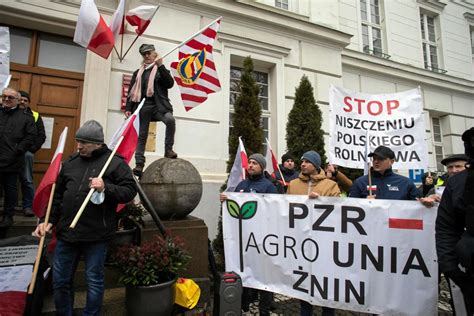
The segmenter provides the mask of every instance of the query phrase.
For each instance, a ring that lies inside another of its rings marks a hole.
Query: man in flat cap
[[[57,242],[54,254],[53,271],[53,280],[54,298],[57,315],[73,315],[74,295],[73,281],[78,262],[82,256],[84,260],[87,285],[87,297],[83,315],[100,315],[104,290],[104,264],[109,243],[114,238],[117,226],[116,211],[118,203],[127,203],[135,197],[137,190],[131,169],[121,156],[116,155],[112,159],[104,175],[100,179],[98,176],[111,154],[111,150],[104,144],[104,136],[102,126],[96,121],[90,120],[77,130],[76,135],[77,152],[64,162],[56,183],[56,189],[53,200],[51,215],[47,226],[42,218],[34,233],[38,238],[55,227]],[[91,188],[95,189],[96,193],[87,204],[82,215],[74,229],[69,227]]]
[[[443,191],[449,178],[465,170],[466,169],[465,165],[469,162],[469,158],[466,154],[455,154],[444,158],[440,163],[447,167],[447,172],[438,178],[435,185],[428,191],[425,198],[420,199],[422,203],[428,206],[434,206],[434,202],[440,202]]]
[[[389,148],[385,146],[379,146],[372,152],[368,156],[372,158],[371,176],[372,176],[372,186],[370,189],[369,186],[368,175],[361,176],[355,180],[349,192],[349,197],[364,198],[371,198],[395,200],[415,200],[421,196],[420,192],[412,181],[408,178],[393,172],[392,167],[395,161],[395,153]],[[369,194],[369,188],[372,193],[373,194]]]
[[[141,44],[139,51],[143,58],[142,66],[134,72],[130,84],[125,113],[127,117],[131,115],[143,98],[145,98],[144,104],[140,112],[140,126],[138,142],[135,154],[135,160],[136,166],[133,170],[136,175],[140,177],[143,171],[145,163],[145,158],[144,154],[149,128],[150,121],[162,121],[166,126],[164,156],[168,158],[177,158],[177,154],[173,150],[175,132],[176,126],[175,119],[173,115],[173,109],[168,96],[168,89],[172,88],[174,84],[174,80],[170,73],[163,64],[163,60],[156,51],[154,45],[150,44]]]
[[[435,229],[436,233],[436,246],[440,271],[447,277],[460,287],[464,298],[465,308],[468,315],[474,315],[474,126],[463,133],[462,138],[465,148],[465,153],[469,158],[465,170],[450,177],[442,196],[438,210]],[[456,314],[461,314],[461,310],[455,310]]]

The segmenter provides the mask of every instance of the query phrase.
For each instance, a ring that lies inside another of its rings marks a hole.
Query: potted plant
[[[120,276],[119,280],[126,288],[126,307],[128,315],[171,315],[173,309],[175,292],[175,283],[177,278],[177,274],[185,269],[191,257],[185,252],[183,240],[177,237],[173,238],[169,234],[164,237],[157,235],[152,239],[143,242],[141,246],[137,245],[125,245],[118,248],[114,256],[114,265],[118,268]]]

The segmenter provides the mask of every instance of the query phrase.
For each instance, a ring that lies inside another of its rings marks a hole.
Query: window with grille
[[[360,0],[361,21],[362,35],[363,51],[366,53],[373,54],[380,57],[383,57],[382,39],[381,8],[381,4],[379,0]]]
[[[439,171],[444,171],[444,167],[441,163],[441,161],[444,157],[443,146],[442,142],[443,142],[442,130],[441,128],[440,119],[436,117],[432,117],[432,137],[434,150],[435,158],[437,169]]]
[[[289,8],[288,0],[275,0],[275,7],[283,9],[288,10]]]
[[[260,89],[258,98],[260,103],[262,112],[261,117],[261,126],[263,130],[264,137],[263,148],[262,152],[266,153],[266,143],[265,139],[268,138],[269,140],[269,133],[270,119],[271,115],[269,105],[269,76],[267,72],[254,71],[254,77],[256,82]],[[243,69],[238,67],[231,66],[230,73],[230,99],[229,128],[232,129],[232,118],[234,111],[233,106],[236,100],[240,93],[239,85]]]
[[[420,13],[420,24],[422,39],[423,54],[424,64],[424,68],[432,71],[439,72],[443,72],[440,66],[439,61],[439,42],[437,37],[436,26],[436,16],[431,15],[421,12]]]

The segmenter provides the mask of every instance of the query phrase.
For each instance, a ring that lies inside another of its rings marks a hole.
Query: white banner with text
[[[226,271],[235,271],[241,276],[244,286],[265,290],[304,300],[316,305],[363,312],[388,315],[435,315],[437,311],[438,272],[434,232],[436,209],[428,209],[415,201],[375,200],[325,197],[310,200],[305,196],[291,195],[240,193],[226,193],[228,198],[223,204],[223,225]]]
[[[414,89],[399,93],[374,95],[354,92],[335,86],[330,87],[329,148],[329,162],[351,168],[363,169],[366,162],[366,150],[371,151],[381,145],[391,148],[395,153],[395,160],[394,169],[425,169],[428,165],[428,153],[425,138],[425,126],[421,93],[419,89]],[[366,138],[369,139],[366,147]]]

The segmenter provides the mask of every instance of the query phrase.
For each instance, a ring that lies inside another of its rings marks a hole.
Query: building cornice
[[[418,3],[423,5],[433,10],[438,11],[442,11],[447,4],[444,1],[440,0],[417,0]]]
[[[467,13],[464,13],[463,17],[464,15],[464,18],[469,22],[467,23],[474,24],[474,13],[469,12],[465,12]]]
[[[303,16],[286,12],[282,13],[281,10],[272,10],[269,6],[261,5],[257,5],[248,1],[218,1],[196,0],[165,0],[160,3],[166,6],[176,6],[183,10],[203,12],[203,16],[223,16],[223,23],[227,21],[244,25],[251,28],[293,38],[322,43],[328,46],[333,46],[341,49],[349,45],[352,34],[347,33],[311,22]]]
[[[393,61],[382,59],[352,50],[347,49],[342,52],[342,63],[343,67],[350,67],[359,69],[363,72],[372,72],[387,77],[387,79],[394,78],[402,79],[414,82],[419,85],[427,85],[442,89],[446,89],[467,94],[472,98],[474,98],[474,81],[468,80],[447,75],[433,72],[420,68],[395,62]]]

